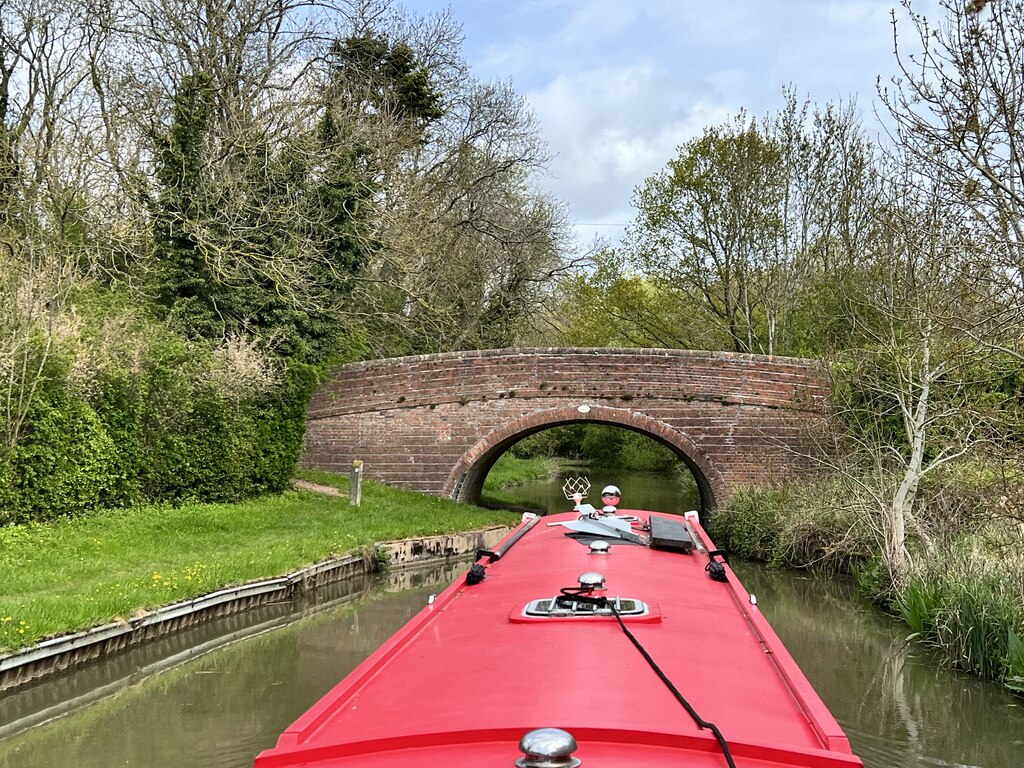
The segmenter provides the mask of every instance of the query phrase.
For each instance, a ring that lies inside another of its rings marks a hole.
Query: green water
[[[0,768],[113,768],[248,768],[259,750],[272,746],[278,734],[425,604],[427,598],[466,569],[465,561],[336,586],[297,606],[281,604],[226,619],[0,697]],[[907,630],[857,600],[848,581],[766,571],[756,566],[735,564],[740,578],[849,736],[868,768],[967,766],[1017,768],[1024,766],[1024,702],[988,684],[939,668],[922,648],[904,641]],[[624,490],[627,505],[641,505],[628,497],[640,493],[621,478],[611,478]]]
[[[581,471],[566,471],[552,478],[515,486],[514,491],[517,498],[523,502],[546,509],[548,513],[563,512],[572,509],[573,503],[567,500],[562,490],[566,478],[586,477],[591,489],[583,502],[601,507],[600,493],[604,486],[616,485],[622,492],[621,507],[626,508],[659,510],[681,514],[689,510],[700,510],[701,504],[696,485],[658,473],[637,473],[598,468]]]

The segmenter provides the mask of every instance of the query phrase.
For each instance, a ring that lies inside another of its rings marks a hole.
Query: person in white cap
[[[618,487],[613,485],[608,485],[602,491],[601,497],[603,506],[601,510],[602,514],[615,514],[621,499],[621,493]]]

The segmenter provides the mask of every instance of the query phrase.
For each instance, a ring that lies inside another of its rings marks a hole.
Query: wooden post
[[[357,459],[353,461],[350,479],[349,505],[360,506],[361,502],[361,485],[363,462]]]

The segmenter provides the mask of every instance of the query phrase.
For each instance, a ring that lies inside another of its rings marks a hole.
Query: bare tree
[[[530,179],[544,170],[548,157],[524,100],[508,84],[481,83],[469,78],[442,95],[443,114],[425,130],[418,142],[408,143],[387,167],[388,182],[374,199],[376,224],[369,238],[379,246],[361,281],[362,304],[376,326],[389,329],[387,338],[406,337],[414,351],[510,345],[549,298],[552,281],[569,270],[573,259],[564,208],[537,190]]]
[[[978,450],[988,439],[987,420],[971,400],[979,385],[970,372],[979,357],[979,346],[943,324],[960,300],[962,254],[971,237],[970,230],[950,221],[939,188],[907,164],[890,169],[887,201],[876,249],[870,255],[866,278],[848,299],[864,306],[859,316],[870,319],[866,344],[846,356],[857,361],[856,374],[843,390],[857,396],[845,415],[853,441],[847,446],[851,456],[860,457],[864,471],[863,486],[878,505],[878,515],[868,512],[878,531],[879,543],[893,586],[901,586],[911,565],[910,540],[920,541],[927,550],[932,544],[928,526],[921,524],[917,499],[924,478],[941,467]]]
[[[88,123],[83,120],[82,86],[87,74],[82,62],[85,40],[77,20],[79,9],[73,4],[54,4],[36,0],[5,0],[0,6],[0,217],[0,426],[3,448],[11,449],[17,441],[31,405],[44,379],[54,344],[67,317],[65,311],[68,293],[88,266],[93,246],[82,233],[90,167],[79,156],[78,144],[89,142]]]
[[[948,215],[969,223],[979,244],[972,266],[963,276],[971,279],[973,310],[947,319],[973,338],[1021,358],[1024,323],[1022,285],[1024,258],[1024,97],[1024,6],[1012,0],[940,0],[938,20],[916,13],[910,0],[904,0],[903,7],[911,35],[910,52],[899,34],[904,28],[894,10],[892,22],[896,55],[901,74],[879,92],[895,123],[895,141],[910,155],[919,173],[929,178],[945,204]]]

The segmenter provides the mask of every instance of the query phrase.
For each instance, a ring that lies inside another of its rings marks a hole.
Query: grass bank
[[[50,636],[81,630],[235,584],[282,575],[313,562],[359,550],[380,541],[461,531],[517,522],[518,516],[509,512],[489,510],[365,482],[360,508],[347,505],[347,478],[323,473],[301,473],[301,478],[330,485],[343,492],[339,497],[304,491],[291,491],[238,504],[198,504],[179,507],[155,506],[103,511],[68,520],[0,527],[0,651],[11,651]]]
[[[526,483],[545,479],[558,473],[560,464],[558,459],[542,457],[526,458],[519,458],[507,453],[497,461],[488,474],[481,495],[481,503],[488,505],[503,505],[521,506],[522,502],[517,499],[514,492],[507,492],[507,489]]]

